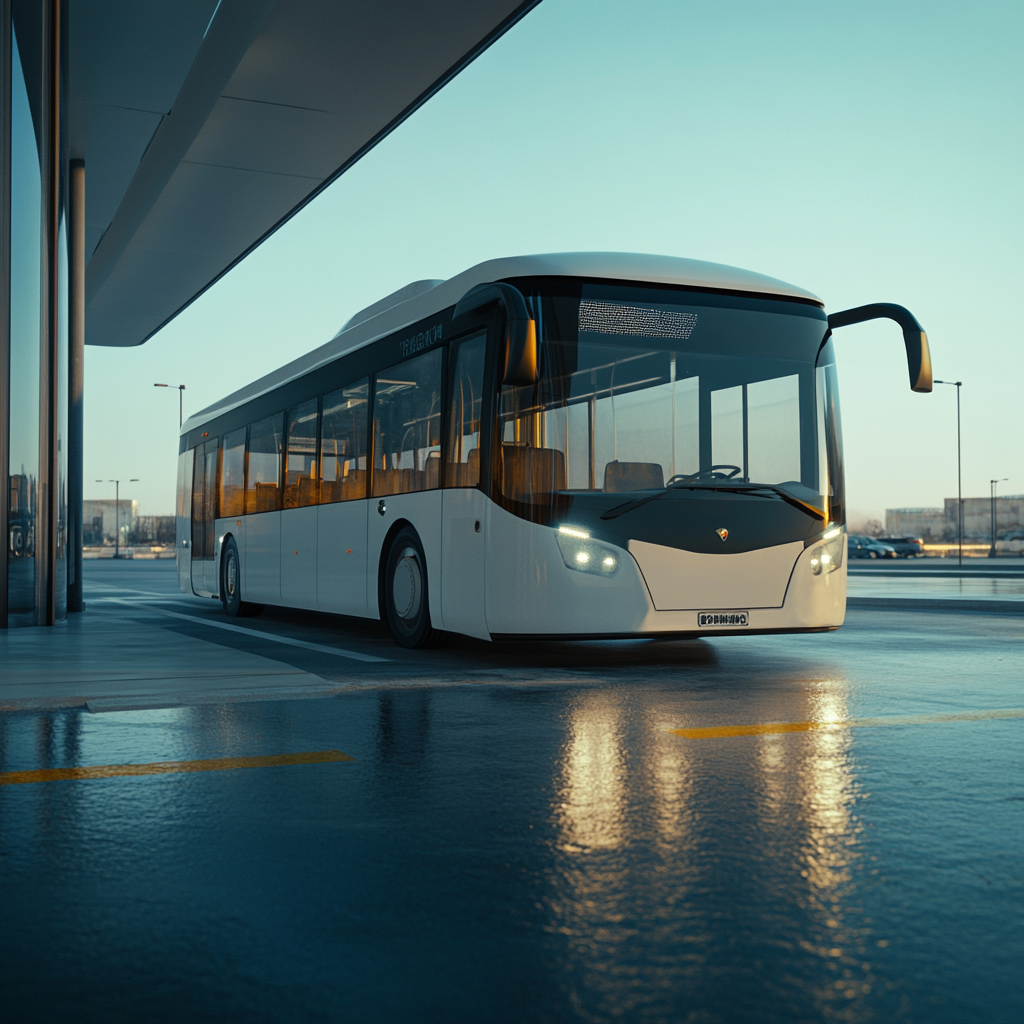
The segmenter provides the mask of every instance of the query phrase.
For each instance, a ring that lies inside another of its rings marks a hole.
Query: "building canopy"
[[[86,164],[86,343],[107,346],[134,346],[144,342],[400,123],[540,1],[536,0],[345,0],[112,0],[103,4],[75,3],[70,7],[70,157]]]

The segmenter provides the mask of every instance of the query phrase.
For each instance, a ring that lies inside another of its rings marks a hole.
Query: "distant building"
[[[953,543],[958,537],[957,498],[945,498],[942,508],[906,508],[886,510],[886,535],[895,537],[904,536],[918,537],[926,541]],[[992,526],[991,501],[989,497],[963,498],[963,536],[965,541],[981,542],[990,540]],[[1024,495],[1009,495],[996,498],[996,530],[998,539],[1024,529]]]
[[[113,500],[83,500],[83,546],[98,546],[115,543],[115,530],[120,527],[120,543],[126,545],[138,519],[138,501],[129,499],[122,499],[117,503]]]
[[[964,538],[979,541],[990,540],[992,527],[991,498],[965,498],[963,503],[964,507]],[[1009,495],[996,497],[996,528],[997,538],[1024,528],[1024,495]],[[956,536],[957,511],[957,498],[945,498],[945,510],[947,521],[951,526],[952,538]]]
[[[129,536],[129,543],[133,545],[151,546],[158,545],[174,545],[176,524],[175,517],[171,516],[138,516],[133,530]]]
[[[896,537],[913,537],[928,541],[940,541],[944,539],[946,523],[944,508],[917,507],[913,508],[887,509],[885,516],[885,536]]]

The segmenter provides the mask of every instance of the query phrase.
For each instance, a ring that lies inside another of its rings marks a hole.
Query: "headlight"
[[[825,532],[821,540],[823,542],[814,547],[811,552],[810,565],[812,573],[816,576],[833,572],[841,566],[846,545],[845,533],[843,527],[835,527]]]
[[[591,539],[589,533],[577,528],[564,526],[559,528],[556,537],[564,563],[568,568],[583,572],[604,576],[611,576],[617,571],[619,560],[619,551],[614,547]]]

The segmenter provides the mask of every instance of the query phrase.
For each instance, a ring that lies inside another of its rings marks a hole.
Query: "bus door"
[[[317,608],[317,549],[318,545],[317,522],[319,486],[316,451],[317,441],[318,401],[313,398],[287,413],[283,471],[283,510],[280,515],[280,590],[282,603],[290,607],[313,609]]]
[[[442,388],[445,352],[438,346],[377,373],[374,379],[372,421],[372,460],[370,510],[367,519],[367,607],[372,613],[378,606],[378,565],[388,536],[395,522],[406,521],[417,531],[426,562],[429,599],[433,610],[440,606],[441,458]]]
[[[186,592],[191,591],[191,498],[194,450],[188,450],[179,455],[176,508],[176,561],[179,588]]]
[[[445,629],[489,640],[485,617],[486,593],[485,589],[487,517],[488,498],[480,488],[484,370],[486,350],[486,333],[481,332],[458,343],[450,360],[452,369],[447,425],[441,547],[441,567],[442,615]]]
[[[271,604],[281,604],[281,488],[280,484],[283,440],[283,413],[278,413],[250,425],[248,444],[245,505],[245,558],[242,576],[242,600]]]
[[[194,455],[191,518],[191,579],[193,592],[201,596],[218,595],[217,568],[214,560],[216,531],[215,527],[217,478],[218,474],[219,440],[213,439],[195,448]]]
[[[321,423],[317,555],[317,606],[324,611],[359,616],[366,616],[367,476],[368,442],[367,428],[369,380],[364,378],[323,397]]]

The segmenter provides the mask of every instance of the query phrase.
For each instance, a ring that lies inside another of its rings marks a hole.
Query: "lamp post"
[[[185,389],[185,384],[180,384],[176,386],[162,383],[155,383],[153,387],[171,388],[179,390],[179,429],[183,422],[183,392]]]
[[[949,382],[935,379],[934,383],[948,385],[956,387],[957,403],[957,442],[958,464],[958,564],[962,566],[963,519],[961,462],[961,435],[960,402],[960,389],[962,385],[961,381]]]
[[[120,556],[119,550],[120,527],[119,514],[119,479],[109,479],[105,482],[115,482],[115,553],[114,558],[119,560]],[[130,478],[129,482],[139,482],[139,478]],[[105,481],[97,480],[97,483]]]
[[[991,528],[991,545],[988,557],[992,558],[996,557],[996,541],[997,533],[996,529],[997,517],[996,491],[998,483],[1007,481],[1010,478],[990,479]]]

